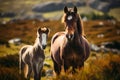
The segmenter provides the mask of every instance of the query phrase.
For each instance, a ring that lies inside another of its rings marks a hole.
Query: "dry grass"
[[[0,41],[3,42],[7,41],[12,38],[16,37],[20,37],[23,41],[24,42],[29,43],[33,43],[35,39],[36,35],[36,31],[38,27],[43,27],[45,26],[50,28],[51,30],[51,32],[49,36],[49,40],[48,40],[50,44],[50,40],[54,33],[58,32],[56,31],[60,31],[64,30],[64,25],[60,22],[62,21],[49,21],[41,22],[37,20],[29,20],[27,21],[19,21],[15,23],[10,23],[3,25],[4,24],[0,24],[0,33],[1,31],[0,37]],[[120,38],[118,33],[117,35],[117,31],[120,31],[120,22],[116,22],[116,24],[112,24],[112,22],[108,21],[86,21],[88,22],[84,22],[84,30],[86,31],[84,31],[87,38],[90,42],[94,43],[98,43],[106,41],[112,41],[116,40],[120,41]],[[96,36],[100,34],[103,34],[104,36],[104,38],[99,38]],[[100,22],[104,23],[102,24],[104,25],[99,25]]]
[[[67,74],[62,74],[62,75],[52,79],[55,80],[119,80],[120,76],[120,55],[106,54],[100,54],[99,52],[99,54],[95,56],[91,56],[85,63],[84,69],[83,69],[77,73],[73,75]]]
[[[82,70],[78,73],[72,76],[63,73],[61,76],[55,78],[53,77],[42,77],[42,80],[47,80],[45,79],[54,80],[119,80],[120,78],[120,55],[116,54],[109,53],[103,54],[105,53],[99,53],[91,52],[91,56],[89,58],[85,63],[84,69]],[[33,44],[36,36],[36,31],[38,27],[43,27],[45,26],[50,28],[51,29],[51,33],[50,33],[48,42],[48,46],[45,51],[45,55],[48,56],[50,56],[50,51],[49,53],[50,47],[50,40],[54,33],[64,30],[64,25],[60,23],[62,22],[60,21],[51,21],[41,22],[37,20],[29,20],[27,21],[19,21],[15,23],[0,24],[0,33],[1,31],[0,38],[0,43],[7,44],[8,44],[7,41],[12,38],[18,37],[21,38],[24,43],[29,44]],[[116,30],[120,30],[120,22],[116,22],[116,24],[112,24],[111,22],[107,21],[86,21],[88,22],[84,22],[84,28],[86,37],[89,41],[91,43],[100,44],[101,42],[108,41],[120,41],[120,35],[118,34],[116,34]],[[10,47],[6,47],[5,45],[0,45],[0,68],[1,66],[0,73],[0,80],[6,80],[6,78],[14,80],[20,80],[20,75],[15,73],[18,73],[18,57],[18,52],[21,46],[24,45],[25,44],[20,45],[20,46],[10,45]],[[45,61],[49,63],[51,67],[49,67],[45,66],[44,69],[45,71],[49,69],[53,69],[53,67],[51,59],[46,59]],[[104,34],[104,37],[102,38],[98,38],[97,35],[99,34]],[[100,27],[99,22],[103,22],[105,24],[101,26]],[[9,55],[12,54],[11,56],[6,56]],[[13,55],[16,54],[17,54],[17,55]],[[14,76],[16,77],[13,77]]]

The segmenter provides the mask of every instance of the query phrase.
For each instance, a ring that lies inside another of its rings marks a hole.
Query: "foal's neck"
[[[40,41],[39,38],[36,38],[34,45],[35,48],[38,49],[42,49],[42,46]]]

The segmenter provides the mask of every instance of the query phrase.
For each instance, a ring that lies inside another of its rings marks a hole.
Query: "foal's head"
[[[74,37],[74,35],[77,30],[77,21],[79,17],[79,15],[77,13],[77,8],[76,7],[72,8],[67,8],[65,5],[64,10],[64,15],[62,19],[62,23],[63,21],[65,25],[66,30],[65,28],[66,32],[66,36],[68,40],[72,40]]]
[[[48,28],[44,27],[43,28],[39,28],[37,31],[37,38],[39,38],[39,42],[41,43],[43,49],[45,49],[47,44],[47,42],[48,34],[50,30]]]

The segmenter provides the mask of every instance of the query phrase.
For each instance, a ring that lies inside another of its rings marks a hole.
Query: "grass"
[[[90,56],[90,57],[85,63],[84,69],[80,70],[82,71],[77,71],[80,72],[73,75],[73,76],[69,74],[62,74],[61,76],[57,76],[59,77],[52,79],[55,80],[119,80],[120,76],[120,72],[119,70],[120,64],[119,60],[120,62],[120,55],[107,54],[103,54],[99,53],[100,54],[96,54],[96,56]]]
[[[59,11],[47,12],[43,14],[43,18],[44,17],[48,19],[54,18],[57,17],[61,17],[63,13],[63,11],[61,10]]]
[[[73,75],[72,75],[69,73],[65,74],[63,71],[62,74],[60,76],[54,77],[50,77],[42,76],[42,80],[47,80],[45,79],[50,80],[80,80],[78,79],[85,80],[119,80],[120,76],[120,55],[116,54],[108,53],[101,53],[91,52],[91,54],[89,58],[85,63],[84,68],[79,71],[77,69],[78,73],[77,73]],[[20,79],[24,80],[24,78],[19,75],[18,68],[18,55],[14,54],[15,55],[9,55],[2,57],[0,57],[0,79],[3,80],[9,79],[10,80],[22,80]],[[44,68],[43,68],[45,71],[49,69],[53,69],[52,63],[51,59],[48,59],[46,58],[45,62],[49,63],[51,67],[44,66]],[[45,50],[46,54],[45,53],[46,57],[50,54],[48,52],[49,47],[48,46]],[[30,79],[33,80],[33,78]]]
[[[53,65],[52,61],[50,57],[50,45],[51,37],[52,37],[54,33],[64,30],[64,25],[60,22],[62,21],[51,21],[41,22],[37,20],[29,20],[27,21],[19,21],[15,23],[0,24],[0,33],[1,31],[0,38],[0,42],[4,44],[1,44],[0,47],[0,68],[1,66],[0,73],[0,79],[3,80],[7,80],[5,79],[8,78],[14,80],[20,80],[20,75],[15,73],[18,73],[18,53],[21,47],[26,44],[33,44],[36,36],[36,31],[38,27],[42,27],[45,26],[50,28],[51,30],[48,41],[48,45],[46,49],[45,50],[45,55],[46,57],[45,62],[49,64],[51,66],[44,66],[43,70],[45,75],[45,71],[53,69]],[[62,75],[57,77],[50,77],[42,76],[42,80],[47,80],[45,79],[52,80],[79,80],[77,79],[86,80],[119,80],[120,76],[119,68],[120,66],[120,55],[116,54],[108,53],[101,53],[91,52],[91,56],[89,58],[85,63],[84,69],[79,72],[79,74],[76,74],[72,76],[70,74],[66,74],[62,73]],[[119,34],[116,34],[116,30],[120,30],[120,22],[116,21],[116,24],[112,24],[111,22],[105,21],[95,20],[97,21],[90,21],[84,22],[84,28],[86,37],[89,41],[90,43],[99,44],[106,41],[120,41],[120,39]],[[16,38],[14,37],[18,37],[22,39],[23,44],[16,46],[18,45],[9,44],[9,48],[7,45],[8,44],[7,41],[12,38]],[[106,35],[102,38],[98,38],[97,35],[99,34],[103,34]],[[101,27],[98,23],[103,22],[103,24]],[[30,79],[33,80],[33,78]],[[5,76],[7,75],[7,77]],[[13,77],[14,76],[16,77]]]
[[[1,45],[0,48],[0,57],[8,55],[11,55],[18,54],[18,52],[21,46],[11,45],[9,46],[11,47],[6,47],[6,45]]]
[[[119,22],[120,20],[120,14],[119,16],[120,12],[120,8],[113,8],[115,9],[111,9],[109,12],[109,15],[114,16]]]

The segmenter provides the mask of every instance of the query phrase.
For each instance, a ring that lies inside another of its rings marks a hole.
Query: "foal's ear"
[[[41,32],[41,28],[39,27],[37,30],[38,34],[39,33]]]
[[[47,27],[46,33],[49,34],[50,33],[50,29],[48,28]]]
[[[67,13],[68,11],[68,9],[66,5],[64,8],[64,13]]]
[[[77,8],[78,7],[74,6],[74,12],[77,13]]]

